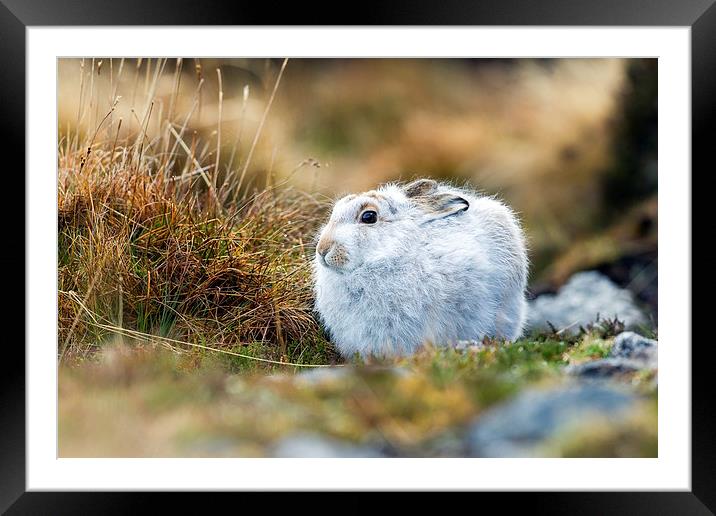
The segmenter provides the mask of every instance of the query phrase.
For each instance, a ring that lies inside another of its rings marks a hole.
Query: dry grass
[[[198,141],[195,135],[188,144],[182,113],[156,122],[163,130],[151,140],[144,131],[156,110],[151,100],[137,131],[119,134],[124,120],[113,115],[121,98],[115,98],[104,117],[96,116],[96,129],[81,132],[79,123],[74,132],[65,131],[59,144],[58,210],[59,338],[61,360],[85,358],[113,333],[134,337],[160,336],[161,342],[178,351],[188,348],[178,342],[236,351],[252,345],[251,354],[278,361],[326,360],[334,358],[313,316],[308,247],[327,206],[285,185],[242,187],[236,179],[240,165],[246,172],[251,155],[233,170],[220,165],[221,133],[218,129],[214,143]],[[101,101],[89,94],[78,121]],[[319,357],[305,354],[305,347],[318,343],[325,352]],[[216,149],[214,163],[206,151],[210,146]],[[254,146],[261,136],[259,127],[254,136]],[[296,170],[312,163],[306,160]],[[147,96],[154,88],[149,81]]]

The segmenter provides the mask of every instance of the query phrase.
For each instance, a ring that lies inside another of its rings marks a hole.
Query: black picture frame
[[[709,159],[716,135],[716,0],[518,0],[472,1],[442,0],[438,3],[401,1],[356,5],[355,10],[339,2],[328,5],[298,3],[277,5],[271,2],[234,2],[228,5],[212,0],[198,2],[187,0],[136,0],[83,2],[79,0],[0,0],[0,70],[4,76],[0,83],[0,130],[7,150],[3,164],[13,163],[12,170],[5,170],[4,184],[10,191],[26,193],[24,174],[17,172],[25,168],[25,29],[30,26],[125,25],[416,25],[686,26],[691,28],[692,118],[692,178],[714,171]],[[711,378],[712,346],[708,340],[698,340],[694,332],[692,351],[692,486],[691,492],[621,492],[493,494],[480,492],[481,497],[498,496],[501,510],[527,505],[531,512],[582,514],[713,514],[716,509],[716,433]],[[162,503],[168,502],[168,495],[137,493],[26,492],[25,417],[25,349],[18,343],[25,338],[24,328],[17,337],[8,329],[19,325],[14,315],[3,330],[4,371],[0,376],[0,510],[13,514],[83,514],[126,513],[148,507],[149,498],[163,496]],[[31,273],[25,265],[25,228],[20,222],[4,229],[14,251],[0,257],[7,270],[6,290],[24,293],[24,278]],[[176,492],[170,498],[186,511],[208,509],[206,495],[201,501]],[[227,495],[212,494],[211,508],[224,501]],[[415,493],[411,500],[422,504],[423,495]],[[12,194],[16,201],[22,204],[26,197]],[[271,498],[271,508],[278,509],[278,499]],[[18,295],[13,296],[13,304],[17,307]],[[288,500],[289,508],[297,502]],[[688,334],[683,344],[688,346]]]

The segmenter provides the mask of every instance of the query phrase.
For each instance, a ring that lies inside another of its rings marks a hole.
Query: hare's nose
[[[316,249],[320,256],[324,258],[328,253],[331,249],[333,245],[333,241],[326,239],[321,239],[318,244]]]

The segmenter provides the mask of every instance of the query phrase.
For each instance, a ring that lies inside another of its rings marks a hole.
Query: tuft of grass
[[[332,363],[338,359],[312,314],[311,270],[308,247],[327,205],[282,183],[261,187],[237,181],[238,171],[220,165],[221,130],[216,130],[215,156],[208,150],[211,142],[200,142],[195,134],[189,138],[180,122],[192,114],[166,112],[167,118],[157,120],[151,80],[145,96],[149,99],[134,131],[119,132],[123,121],[112,116],[121,96],[117,95],[103,118],[91,130],[83,132],[79,126],[62,130],[58,148],[58,256],[59,360],[83,360],[116,335],[149,340],[153,338],[180,353],[198,346],[244,355],[243,362],[234,354],[236,368],[255,357],[281,362]],[[79,113],[96,111],[101,100],[89,92]],[[151,140],[145,131],[151,121],[162,129]],[[242,181],[251,163],[251,151],[240,165]],[[261,125],[254,136],[254,146],[261,137]]]

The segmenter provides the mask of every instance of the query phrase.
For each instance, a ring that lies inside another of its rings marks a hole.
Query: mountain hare
[[[345,357],[355,354],[385,356],[411,353],[427,342],[445,346],[460,340],[479,340],[486,336],[515,340],[521,334],[526,312],[525,292],[528,264],[523,233],[513,212],[498,200],[431,180],[423,179],[406,184],[389,184],[363,194],[346,196],[336,202],[329,220],[320,233],[314,261],[315,306],[334,343]]]

